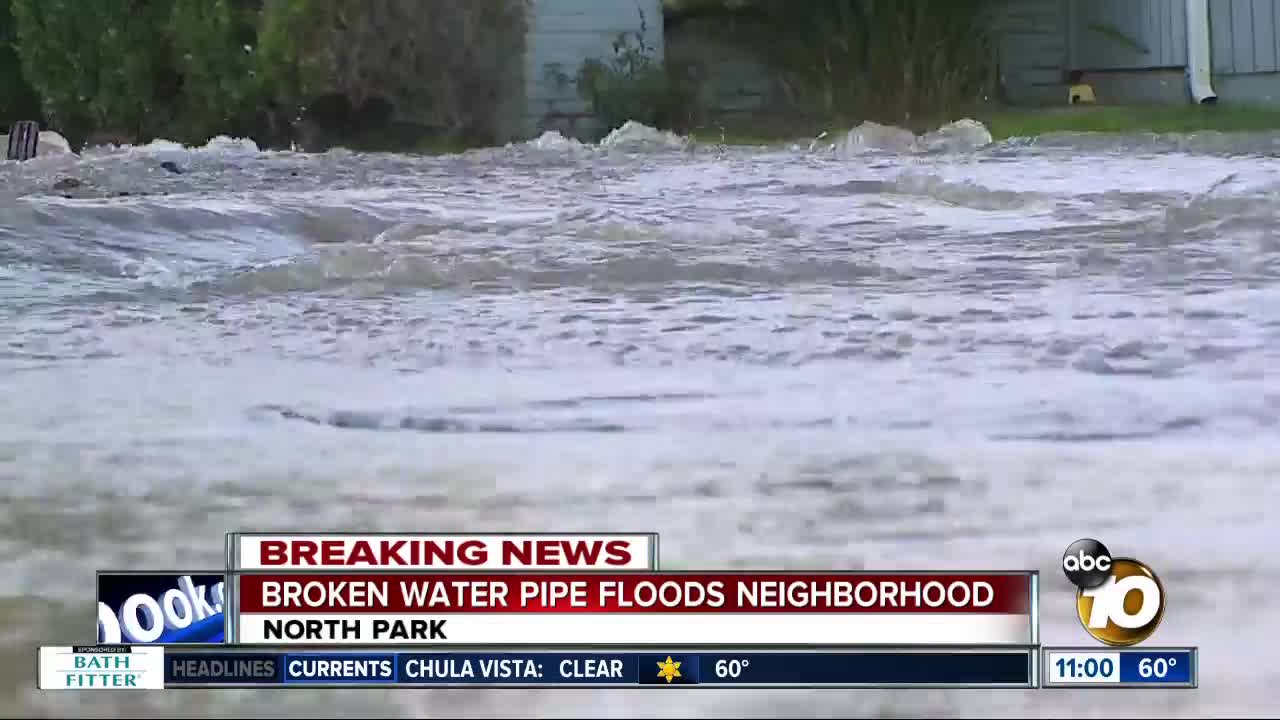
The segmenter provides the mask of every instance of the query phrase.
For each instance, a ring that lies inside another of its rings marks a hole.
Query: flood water
[[[267,153],[233,140],[189,150],[162,143],[0,165],[0,658],[0,715],[103,714],[465,716],[848,715],[1263,715],[1274,711],[1280,685],[1269,639],[1280,637],[1279,565],[1280,451],[1280,135],[1059,138],[919,150],[841,143],[755,149],[543,141],[452,156]],[[1201,646],[1201,689],[1182,691],[301,691],[42,694],[34,689],[35,646],[90,642],[95,569],[220,568],[223,532],[232,530],[659,531],[667,569],[1040,569],[1044,644],[1088,645],[1057,562],[1068,543],[1087,535],[1153,566],[1169,592],[1166,616],[1152,642]]]

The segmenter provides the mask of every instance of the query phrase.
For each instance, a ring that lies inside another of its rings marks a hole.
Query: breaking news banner
[[[233,579],[227,591],[232,606],[236,606],[240,572],[256,570],[283,573],[334,571],[359,574],[393,571],[481,572],[499,570],[510,572],[656,570],[658,566],[658,535],[654,533],[495,533],[484,534],[400,533],[235,533],[226,534],[225,547],[228,575]],[[225,628],[226,636],[236,642],[241,636],[238,613],[230,613]],[[401,639],[408,640],[423,633],[406,632]]]
[[[1044,661],[1043,674],[1045,688],[1090,686],[1109,687],[1191,688],[1198,687],[1198,648],[1119,648],[1107,650],[1092,648],[1045,648],[1043,654]]]
[[[228,571],[332,571],[357,572],[434,570],[463,571],[597,571],[657,570],[658,537],[656,533],[584,534],[580,533],[406,534],[341,534],[228,533],[227,540]]]
[[[232,643],[252,645],[415,644],[419,645],[640,646],[749,645],[1025,646],[1038,644],[1037,576],[1034,572],[936,573],[737,573],[635,572],[579,574],[238,574]]]
[[[42,690],[76,690],[161,689],[165,687],[164,648],[151,646],[108,645],[63,647],[40,647],[38,658],[38,688]]]
[[[99,572],[97,576],[97,642],[110,645],[127,644],[199,644],[224,642],[224,603],[225,577],[222,571],[171,571],[167,572]]]

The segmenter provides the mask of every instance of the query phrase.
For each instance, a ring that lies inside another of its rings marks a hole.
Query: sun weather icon
[[[668,684],[672,683],[674,679],[682,677],[680,670],[682,663],[678,661],[674,661],[672,657],[668,656],[664,661],[660,661],[656,663],[660,669],[657,676],[665,679]]]

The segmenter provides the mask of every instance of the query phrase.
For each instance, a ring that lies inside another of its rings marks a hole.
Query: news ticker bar
[[[1033,688],[1086,687],[1198,688],[1198,648],[1034,648],[896,649],[783,651],[755,648],[654,650],[454,652],[351,650],[275,650],[226,647],[99,646],[42,648],[39,653],[39,688],[49,690],[278,687],[636,687],[655,686],[895,688],[920,687]]]
[[[1137,687],[1198,688],[1198,647],[1171,648],[1104,648],[1044,648],[1042,673],[1045,688],[1092,687]]]
[[[583,687],[606,688],[673,687],[768,688],[895,688],[914,687],[1033,688],[1038,686],[1037,649],[920,649],[776,651],[766,649],[573,652],[466,652],[292,651],[227,648],[181,649],[146,646],[116,648],[93,646],[86,648],[41,648],[40,689],[335,687]]]

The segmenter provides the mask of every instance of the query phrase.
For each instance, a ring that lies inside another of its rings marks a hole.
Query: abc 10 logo
[[[1085,630],[1098,641],[1113,646],[1133,646],[1149,638],[1160,624],[1165,610],[1165,593],[1161,581],[1147,565],[1131,558],[1115,558],[1101,541],[1085,537],[1072,543],[1063,555],[1062,566],[1067,579],[1077,588],[1076,600],[1077,614]]]

